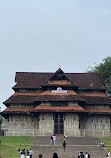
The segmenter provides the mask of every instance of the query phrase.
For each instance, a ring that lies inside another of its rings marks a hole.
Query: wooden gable
[[[60,68],[53,74],[53,75],[50,79],[50,81],[54,81],[63,80],[70,81],[70,80]]]

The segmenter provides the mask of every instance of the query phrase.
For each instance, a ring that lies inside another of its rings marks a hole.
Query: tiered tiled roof
[[[107,98],[109,97],[105,97],[91,96],[84,96],[85,100],[85,103],[88,105],[111,105],[111,99]]]
[[[96,108],[84,109],[80,106],[69,106],[63,107],[65,106],[61,107],[63,106],[38,106],[35,108],[9,108],[5,109],[2,113],[4,114],[19,113],[19,114],[22,113],[27,113],[42,112],[80,112],[93,113],[91,114],[95,113],[99,113],[100,115],[100,113],[109,114],[107,113],[111,114],[111,109],[107,108]]]
[[[41,96],[37,96],[35,99],[35,101],[83,101],[85,100],[81,97],[77,95],[39,95]]]
[[[111,100],[105,95],[105,91],[106,89],[104,80],[100,74],[92,73],[65,73],[60,69],[55,73],[42,73],[22,72],[18,72],[17,71],[15,81],[18,83],[12,88],[15,90],[15,94],[5,101],[4,103],[8,108],[3,112],[6,113],[11,112],[15,113],[19,112],[19,113],[23,111],[24,113],[31,112],[58,112],[56,111],[63,112],[85,112],[94,113],[102,112],[111,113],[111,109],[93,109],[95,108],[90,109],[85,109],[83,108],[86,104],[88,108],[88,105],[111,105]],[[78,106],[46,106],[40,105],[40,102],[78,102]],[[64,91],[66,86],[67,92],[65,93],[52,93],[51,89],[56,91],[57,87],[61,87]],[[27,104],[27,105],[32,107],[33,105],[33,108],[19,108],[18,109],[17,104]],[[14,108],[10,108],[10,104],[13,104]],[[17,92],[16,89],[22,90]],[[34,93],[34,89],[36,90]],[[63,80],[59,79],[62,78]],[[79,106],[82,105],[83,107]],[[21,91],[24,90],[26,91]]]
[[[11,103],[15,104],[19,104],[23,103],[26,104],[30,104],[34,103],[34,101],[36,97],[37,96],[34,96],[30,95],[31,96],[26,95],[13,95],[3,103],[6,105],[9,104],[13,104]]]
[[[13,95],[3,103],[6,105],[7,104],[12,104],[12,103],[16,104],[19,103],[23,103],[28,104],[26,103],[30,104],[38,101],[47,101],[45,102],[50,101],[84,101],[84,100],[81,96],[75,95],[40,95],[36,96],[28,95]]]
[[[56,112],[54,111],[59,112],[84,112],[84,109],[80,106],[65,106],[67,107],[63,106],[38,106],[36,107],[35,107],[34,111],[40,112],[44,111],[51,112]]]
[[[84,109],[80,106],[37,106],[34,108],[15,108],[17,107],[13,108],[9,108],[5,109],[3,113],[6,113],[4,114],[9,113],[27,113],[42,112],[84,112]]]
[[[105,85],[104,80],[100,74],[92,73],[65,73],[72,83],[74,83],[73,87],[76,84],[79,88],[79,89],[83,90],[88,89],[92,90],[96,89],[101,90],[105,90],[105,86],[103,85]],[[40,73],[24,72],[18,72],[17,71],[15,80],[17,83],[13,88],[13,89],[24,88],[40,88],[44,85],[49,85],[48,81],[50,81],[51,76],[55,73]]]
[[[84,97],[85,96],[94,96],[103,97],[107,97],[106,94],[107,93],[101,92],[88,92],[90,93],[86,92],[81,92],[77,94]]]
[[[85,110],[89,113],[99,113],[104,114],[102,113],[106,114],[105,113],[107,114],[110,113],[111,115],[111,109],[107,108],[89,108],[91,109],[87,109]]]
[[[14,113],[28,113],[32,111],[33,111],[34,108],[8,108],[4,110],[3,113],[5,114],[9,113],[7,114]]]

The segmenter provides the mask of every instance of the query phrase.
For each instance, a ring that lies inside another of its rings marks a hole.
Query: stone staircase
[[[106,153],[104,149],[98,147],[97,142],[98,144],[98,140],[97,138],[85,137],[70,137],[67,139],[65,139],[67,145],[66,146],[66,151],[63,150],[63,146],[62,146],[64,139],[62,136],[57,136],[56,140],[56,144],[55,146],[51,144],[51,142],[50,137],[45,137],[46,136],[42,137],[34,137],[34,145],[31,147],[33,150],[34,151],[33,158],[37,158],[39,154],[42,154],[43,156],[43,158],[53,158],[53,154],[55,151],[58,155],[58,158],[77,158],[78,155],[80,151],[84,152],[84,155],[87,151],[90,154],[91,158],[104,158],[106,157]]]

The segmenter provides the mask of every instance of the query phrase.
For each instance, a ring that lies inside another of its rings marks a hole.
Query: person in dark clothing
[[[25,149],[23,149],[21,153],[21,158],[25,158]]]
[[[29,150],[27,150],[27,157],[29,154]]]
[[[17,150],[21,155],[22,150],[18,149]]]
[[[39,154],[39,158],[42,158],[42,154]]]
[[[27,154],[26,158],[30,158],[29,154],[29,150],[27,150]]]
[[[83,152],[80,152],[78,156],[78,158],[84,158],[84,156]]]
[[[23,149],[21,153],[22,154],[26,155],[25,154],[25,149]]]
[[[80,158],[80,152],[78,155],[78,158]]]
[[[63,144],[64,152],[66,148],[66,142],[64,140]]]
[[[53,153],[53,158],[58,158],[58,157],[57,153]]]

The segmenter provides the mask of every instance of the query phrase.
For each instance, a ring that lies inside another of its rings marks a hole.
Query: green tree
[[[88,72],[93,72],[102,74],[105,80],[107,89],[107,93],[111,98],[111,56],[108,57],[102,60],[102,63],[99,64],[94,67],[90,67],[88,70]]]
[[[1,135],[1,126],[3,118],[0,114],[0,137]]]

